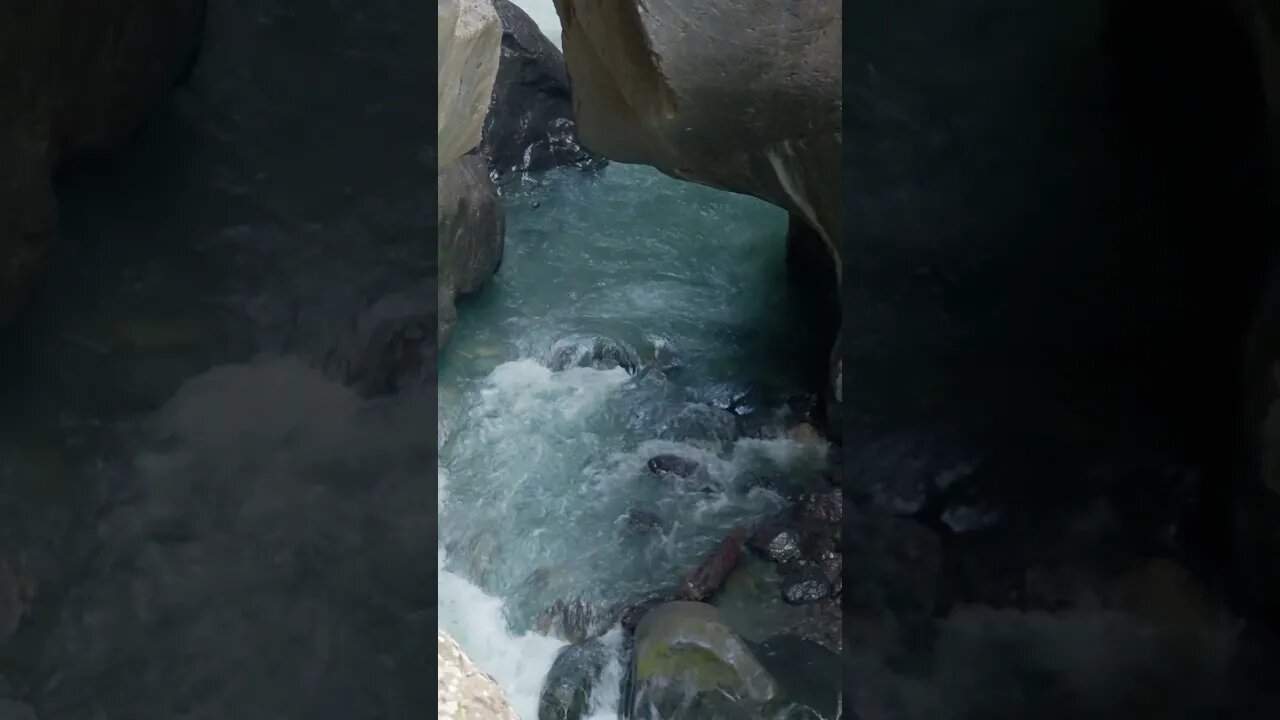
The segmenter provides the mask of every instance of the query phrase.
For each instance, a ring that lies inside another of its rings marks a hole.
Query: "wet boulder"
[[[580,643],[603,634],[617,621],[617,611],[607,608],[603,608],[585,599],[576,598],[567,600],[558,600],[535,617],[535,626],[540,633],[557,637],[571,643]]]
[[[778,563],[786,563],[799,560],[801,556],[800,534],[794,530],[778,524],[769,524],[756,531],[749,540],[749,546],[765,558]]]
[[[593,170],[608,162],[585,150],[578,141],[569,82],[562,53],[540,30],[536,24],[524,11],[508,0],[495,0],[494,5],[502,25],[501,53],[492,97],[484,123],[480,151],[488,161],[490,169],[500,177],[513,173],[536,172],[567,164]]]
[[[624,703],[630,717],[636,720],[683,717],[724,717],[749,718],[758,716],[760,708],[776,697],[778,684],[742,639],[731,630],[717,609],[704,603],[672,601],[647,612],[636,629],[629,687]]]
[[[537,720],[581,720],[587,716],[593,691],[610,659],[612,649],[598,638],[584,642],[567,646],[559,651],[545,679],[539,700]]]
[[[137,131],[147,114],[160,103],[166,91],[190,72],[201,45],[206,12],[206,0],[105,0],[89,3],[45,2],[0,2],[0,164],[5,178],[0,184],[0,324],[11,321],[29,296],[57,234],[57,210],[52,178],[59,166],[86,153],[117,150]]]
[[[701,467],[698,462],[672,454],[660,454],[649,459],[646,464],[649,471],[660,476],[675,476],[686,479],[695,475]]]
[[[587,367],[600,370],[609,370],[620,367],[630,374],[635,374],[640,365],[635,353],[623,343],[605,337],[575,337],[562,340],[556,343],[547,356],[546,364],[552,371],[562,371],[574,367]]]
[[[665,529],[665,522],[654,513],[637,509],[630,509],[623,517],[624,525],[629,532],[639,534],[661,532]]]

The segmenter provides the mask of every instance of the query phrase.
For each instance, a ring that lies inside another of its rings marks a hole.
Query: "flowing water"
[[[740,438],[729,403],[752,388],[772,388],[778,396],[807,388],[815,340],[804,334],[804,307],[789,293],[784,273],[785,214],[762,202],[667,178],[647,168],[614,164],[595,175],[556,170],[526,187],[507,190],[507,246],[502,268],[489,286],[463,307],[456,337],[442,356],[440,376],[441,468],[440,623],[506,688],[523,717],[534,717],[541,683],[562,641],[548,639],[534,627],[538,614],[558,601],[579,601],[596,613],[675,584],[736,526],[748,525],[782,509],[781,497],[766,490],[745,491],[752,477],[786,477],[795,483],[820,483],[827,452],[823,442]],[[664,452],[695,459],[707,470],[703,481],[684,488],[667,485],[647,471],[646,460]],[[637,509],[662,519],[659,533],[630,533],[625,517]],[[606,694],[598,703],[602,717],[614,712],[616,697]]]

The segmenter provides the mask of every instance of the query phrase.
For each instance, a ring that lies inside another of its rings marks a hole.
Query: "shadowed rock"
[[[575,165],[585,168],[598,168],[607,163],[581,147],[577,138],[569,81],[562,54],[525,12],[508,0],[494,0],[502,25],[501,55],[492,98],[484,124],[480,152],[488,161],[490,169],[501,176],[513,173],[540,171],[563,165]]]

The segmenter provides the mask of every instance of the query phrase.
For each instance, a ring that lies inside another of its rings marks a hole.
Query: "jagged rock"
[[[495,0],[495,7],[502,23],[501,55],[493,95],[484,125],[480,151],[488,161],[490,169],[500,176],[512,173],[540,171],[563,165],[575,165],[585,168],[597,168],[606,163],[581,147],[577,138],[569,82],[561,52],[540,30],[534,21],[522,10],[508,0]]]
[[[749,543],[751,547],[770,560],[779,563],[791,562],[799,559],[801,555],[800,541],[796,532],[790,529],[776,525],[767,525],[756,532],[751,538]]]
[[[47,0],[40,2],[7,2],[0,4],[0,169],[0,324],[11,320],[24,302],[56,237],[57,211],[51,179],[60,164],[88,151],[111,151],[131,136],[165,91],[190,70],[203,38],[206,0],[106,0],[90,3]]]
[[[448,343],[457,318],[455,300],[460,295],[475,291],[494,273],[500,264],[504,246],[505,218],[502,206],[482,158],[468,155],[448,165],[438,175],[438,222],[437,227],[439,272],[438,285],[438,344],[442,347]]]
[[[442,631],[438,631],[438,686],[437,717],[441,720],[472,720],[480,718],[487,720],[517,720],[517,716],[508,703],[501,689],[494,680],[476,667],[452,638]]]

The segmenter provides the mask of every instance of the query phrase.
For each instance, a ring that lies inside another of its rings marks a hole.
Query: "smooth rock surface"
[[[455,303],[457,296],[477,290],[496,270],[501,260],[504,244],[505,222],[504,212],[483,158],[473,155],[461,158],[445,167],[438,175],[438,222],[437,226],[439,271],[438,287],[439,295],[438,340],[440,348],[447,344],[457,317]]]
[[[108,0],[90,3],[43,0],[39,2],[7,2],[0,4],[0,219],[0,324],[12,319],[25,300],[56,237],[57,210],[51,178],[60,164],[87,151],[111,151],[128,139],[169,86],[180,80],[193,64],[202,39],[205,14],[205,0]]]

